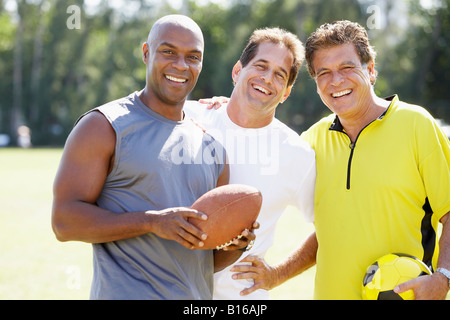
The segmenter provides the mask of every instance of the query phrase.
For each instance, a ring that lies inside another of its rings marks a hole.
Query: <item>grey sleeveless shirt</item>
[[[109,103],[92,110],[100,111],[108,120],[116,133],[115,161],[112,172],[108,176],[101,194],[97,201],[98,206],[118,213],[153,210],[182,206],[188,207],[203,194],[216,186],[217,180],[223,170],[225,159],[225,152],[217,142],[189,120],[171,121],[146,107],[135,92],[127,97]],[[124,240],[98,244],[93,244],[94,266],[91,299],[211,299],[213,280],[213,250],[188,250],[174,241],[162,239],[154,234],[146,234],[141,236]]]

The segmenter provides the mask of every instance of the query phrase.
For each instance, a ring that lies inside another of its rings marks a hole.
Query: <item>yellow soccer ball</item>
[[[394,253],[392,254],[388,254],[378,259],[368,267],[363,281],[362,290],[362,296],[363,300],[415,300],[414,292],[411,290],[398,294],[393,291],[396,286],[404,282],[411,280],[420,276],[432,274],[431,273],[430,269],[419,259],[410,255]]]

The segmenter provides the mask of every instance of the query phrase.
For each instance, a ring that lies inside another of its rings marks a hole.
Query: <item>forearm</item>
[[[393,290],[397,293],[405,292],[413,289],[416,300],[438,300],[445,299],[449,289],[447,277],[439,272],[435,272],[428,276],[419,277],[400,284]],[[442,234],[439,241],[440,251],[438,259],[437,267],[440,267],[450,269],[450,213],[447,213],[441,220],[442,226],[443,224]]]
[[[285,260],[274,267],[276,274],[276,282],[274,286],[275,287],[280,285],[286,281],[300,274],[316,264],[316,255],[318,247],[317,239],[315,232],[306,239],[304,243]]]
[[[150,225],[149,220],[145,212],[121,213],[115,213],[98,207],[89,203],[78,201],[63,204],[55,203],[53,207],[52,222],[52,226],[57,239],[61,241],[80,241],[90,243],[100,243],[120,240],[138,236],[150,232]]]
[[[224,269],[229,266],[235,262],[241,257],[243,252],[240,250],[225,251],[223,250],[214,250],[214,272],[218,272]]]

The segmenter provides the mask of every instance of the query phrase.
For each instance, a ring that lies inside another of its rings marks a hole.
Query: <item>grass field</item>
[[[52,184],[62,153],[61,149],[9,149],[0,149],[0,193],[1,197],[0,216],[0,300],[17,299],[88,299],[92,274],[92,250],[89,244],[74,242],[61,243],[56,240],[51,229]],[[268,261],[272,263],[280,261],[304,239],[312,231],[312,226],[305,224],[299,214],[289,209],[278,224],[275,244],[268,254]],[[314,267],[304,274],[273,290],[272,299],[312,299],[313,289]]]

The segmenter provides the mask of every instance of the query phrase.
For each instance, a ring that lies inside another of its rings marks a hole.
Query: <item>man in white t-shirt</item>
[[[233,68],[232,75],[235,87],[228,103],[217,110],[212,110],[205,105],[192,101],[185,104],[184,110],[187,117],[191,117],[210,134],[225,146],[230,166],[230,183],[239,183],[251,185],[259,189],[263,196],[263,204],[258,220],[260,228],[255,230],[256,238],[254,245],[245,252],[235,250],[234,263],[215,274],[213,299],[269,299],[268,291],[294,276],[291,266],[302,262],[306,269],[315,263],[315,250],[304,252],[303,248],[317,247],[317,241],[314,233],[305,240],[314,246],[302,246],[277,266],[269,266],[264,260],[264,256],[274,240],[276,222],[288,205],[293,205],[301,211],[306,221],[310,222],[314,221],[314,192],[316,172],[314,152],[296,133],[274,117],[277,106],[286,100],[289,95],[304,57],[304,48],[299,39],[291,33],[277,28],[255,30],[239,60]]]

